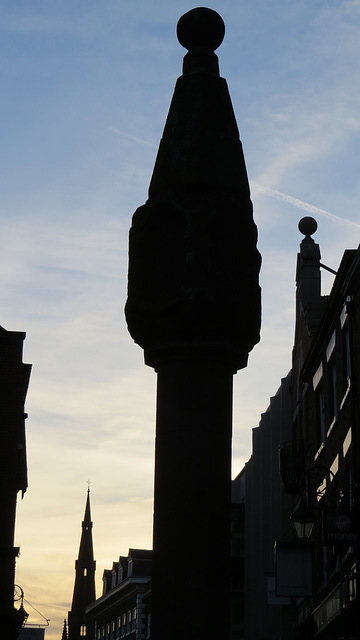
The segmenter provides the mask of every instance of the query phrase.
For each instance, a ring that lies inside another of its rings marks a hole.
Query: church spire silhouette
[[[68,640],[67,628],[66,619],[64,619],[64,623],[63,628],[61,640]]]
[[[82,529],[78,557],[75,563],[75,582],[71,610],[68,615],[68,640],[77,640],[87,638],[93,638],[93,633],[89,626],[85,611],[87,606],[96,599],[95,588],[95,573],[96,563],[94,559],[92,532],[93,524],[91,520],[90,495],[90,488],[88,488],[84,517],[82,524]]]

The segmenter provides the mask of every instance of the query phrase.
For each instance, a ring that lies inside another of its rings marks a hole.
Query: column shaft
[[[232,392],[232,372],[228,366],[212,360],[189,360],[163,364],[158,367],[154,515],[154,567],[152,596],[152,640],[213,640],[228,638],[230,613],[230,544]]]

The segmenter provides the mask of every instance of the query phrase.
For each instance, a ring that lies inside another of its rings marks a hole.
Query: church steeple
[[[64,619],[64,623],[63,628],[61,640],[68,640],[67,628],[66,619]]]
[[[75,562],[75,582],[71,610],[68,616],[68,640],[78,640],[86,638],[93,638],[92,630],[90,629],[85,611],[87,606],[96,599],[95,588],[95,573],[96,563],[94,559],[93,549],[92,530],[93,524],[91,520],[90,497],[90,487],[87,492],[87,497],[81,535],[78,558]]]

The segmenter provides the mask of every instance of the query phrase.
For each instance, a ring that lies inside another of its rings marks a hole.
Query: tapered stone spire
[[[259,339],[260,317],[260,289],[258,283],[260,256],[256,248],[257,232],[253,219],[248,180],[242,147],[226,81],[219,76],[218,59],[213,50],[220,45],[224,34],[224,24],[220,16],[210,9],[197,8],[184,15],[178,22],[178,34],[181,44],[190,49],[184,59],[184,74],[178,79],[160,144],[149,191],[149,199],[133,216],[129,247],[129,274],[126,313],[129,330],[134,340],[145,349],[145,361],[154,367],[158,361],[189,350],[210,353],[231,361],[234,371],[246,365],[249,352]]]
[[[92,640],[93,636],[93,629],[89,625],[85,611],[87,606],[95,601],[95,575],[96,563],[94,559],[92,532],[93,524],[91,520],[90,497],[90,489],[88,489],[84,517],[82,524],[82,529],[78,557],[75,563],[75,582],[71,610],[68,615],[68,632],[69,640],[78,640],[86,638]]]
[[[188,51],[184,58],[183,73],[176,84],[150,184],[148,201],[134,213],[130,230],[128,296],[125,311],[130,335],[144,350],[145,362],[157,370],[157,382],[152,601],[152,640],[228,640],[230,636],[230,543],[232,388],[233,373],[247,364],[248,354],[259,339],[260,319],[259,254],[256,247],[257,231],[253,219],[249,187],[241,142],[226,82],[219,74],[218,59],[214,51],[221,44],[225,29],[221,17],[211,9],[197,8],[184,15],[179,21],[177,30],[179,41]]]
[[[67,627],[66,619],[65,618],[62,633],[61,640],[68,640]]]

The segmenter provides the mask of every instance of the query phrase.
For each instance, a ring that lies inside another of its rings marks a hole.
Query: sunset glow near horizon
[[[9,331],[26,331],[23,361],[33,365],[26,402],[29,487],[24,499],[18,501],[15,545],[22,547],[15,578],[24,591],[29,623],[38,624],[50,619],[45,640],[58,640],[71,602],[87,487],[90,480],[94,546],[97,569],[97,597],[101,594],[103,571],[131,548],[151,548],[156,374],[143,363],[143,351],[134,344],[127,330],[123,310],[126,298],[128,233],[133,212],[145,202],[158,147],[177,77],[181,75],[184,50],[176,39],[176,24],[181,15],[196,5],[181,0],[172,3],[161,0],[61,2],[3,0],[0,9],[0,25],[2,46],[1,155],[0,324]],[[324,264],[336,270],[345,248],[356,248],[360,242],[359,109],[360,0],[243,1],[217,0],[208,5],[221,14],[227,28],[224,41],[217,51],[221,75],[227,80],[245,154],[262,257],[263,315],[261,341],[250,354],[248,367],[234,377],[233,478],[251,455],[251,433],[291,366],[294,320],[296,254],[302,237],[297,228],[299,219],[310,214],[319,222],[314,240],[319,243]],[[323,293],[328,293],[334,277],[323,271]]]

